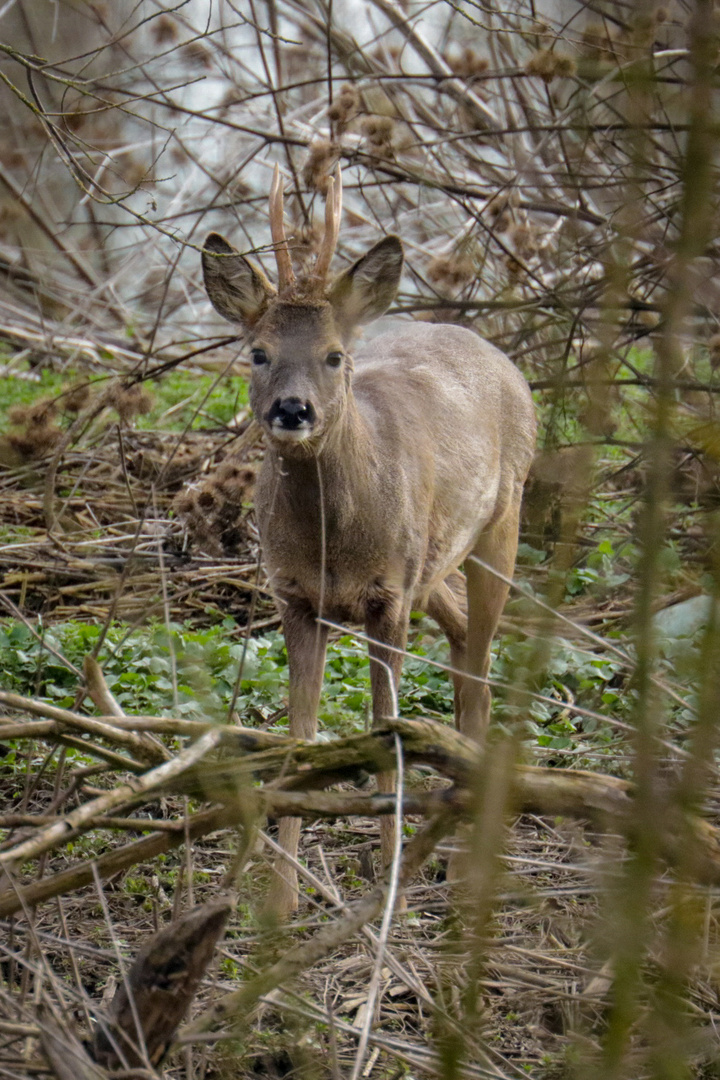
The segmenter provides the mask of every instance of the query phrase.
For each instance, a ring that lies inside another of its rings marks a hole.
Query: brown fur
[[[394,697],[387,671],[396,686],[401,667],[404,648],[410,611],[419,606],[438,621],[450,640],[453,666],[471,677],[455,676],[456,720],[462,732],[481,739],[489,720],[490,695],[486,685],[491,641],[508,592],[504,582],[468,557],[474,554],[508,577],[514,569],[522,488],[534,453],[535,421],[528,385],[508,358],[468,330],[453,326],[400,323],[396,332],[373,339],[352,361],[347,351],[354,328],[384,311],[394,296],[402,266],[402,249],[396,237],[385,238],[311,303],[281,301],[257,286],[264,277],[219,238],[210,241],[204,260],[207,289],[216,308],[225,316],[239,295],[234,317],[252,330],[253,349],[264,350],[252,371],[251,404],[267,435],[267,453],[257,484],[256,507],[265,561],[282,612],[290,669],[290,731],[295,737],[314,738],[328,631],[316,618],[363,623],[370,642],[374,724],[392,714]],[[312,417],[305,430],[285,431],[272,421],[279,407],[292,400],[304,404]],[[283,865],[273,899],[279,912],[290,911],[297,903],[297,878]],[[281,844],[296,854],[300,822],[281,822]],[[457,569],[466,559],[467,609],[458,596],[464,581]],[[391,853],[390,822],[382,830],[384,857]],[[343,353],[339,367],[330,362],[337,352]]]

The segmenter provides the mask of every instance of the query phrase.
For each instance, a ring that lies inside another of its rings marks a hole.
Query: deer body
[[[507,595],[507,584],[470,555],[510,578],[514,567],[522,490],[534,451],[535,423],[529,388],[508,357],[470,331],[456,326],[406,324],[369,342],[353,361],[348,350],[355,328],[382,313],[394,297],[403,264],[402,246],[397,237],[387,236],[327,287],[324,281],[339,226],[340,177],[327,195],[326,234],[313,281],[296,286],[282,228],[282,200],[277,169],[270,208],[279,272],[279,296],[266,277],[215,233],[206,239],[203,263],[207,292],[220,314],[245,325],[251,336],[253,367],[249,400],[265,431],[267,448],[256,491],[256,511],[266,566],[281,610],[289,664],[289,723],[292,736],[307,739],[315,737],[328,630],[317,618],[363,624],[368,638],[374,724],[392,715],[411,609],[420,608],[436,620],[449,638],[454,674],[456,723],[464,733],[480,740],[489,721],[490,697],[486,683],[492,639]],[[272,902],[281,915],[297,906],[297,880],[293,869],[279,862]],[[280,821],[280,845],[293,856],[298,851],[299,819]],[[392,821],[381,819],[383,857],[392,851]],[[392,790],[392,776],[379,777],[380,790]],[[457,569],[465,561],[466,579]]]
[[[460,327],[416,324],[377,338],[358,355],[343,414],[334,421],[332,432],[315,455],[299,457],[270,445],[258,481],[256,503],[264,556],[274,591],[283,601],[303,603],[332,621],[365,623],[368,608],[387,599],[427,611],[429,596],[474,548],[479,534],[495,519],[501,518],[520,495],[535,434],[529,392],[520,374],[505,356],[471,332]],[[527,436],[510,447],[504,446],[503,429],[509,425]],[[262,413],[263,402],[255,400],[256,412]],[[291,380],[284,388],[295,390]]]

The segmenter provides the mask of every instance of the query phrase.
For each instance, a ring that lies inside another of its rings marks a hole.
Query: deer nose
[[[296,429],[302,426],[312,426],[315,419],[315,410],[310,402],[304,402],[295,396],[282,399],[277,399],[273,405],[268,416],[268,422],[280,426],[288,430]]]

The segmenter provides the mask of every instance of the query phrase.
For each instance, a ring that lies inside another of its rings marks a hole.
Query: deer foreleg
[[[289,728],[291,737],[306,740],[314,740],[317,728],[317,714],[323,679],[328,630],[316,621],[315,615],[307,606],[290,602],[283,615],[283,627],[289,666]],[[275,863],[269,897],[270,908],[280,918],[286,917],[298,907],[298,886],[296,870],[280,855]],[[279,824],[278,841],[281,847],[291,855],[297,857],[301,823],[301,818],[281,818]]]
[[[397,602],[390,602],[373,606],[366,615],[366,630],[369,641],[370,670],[373,710],[373,726],[381,725],[383,721],[396,715],[397,694],[403,661],[403,651],[406,645],[410,607],[410,599],[398,598]],[[381,855],[384,866],[389,863],[393,855],[395,823],[394,817],[382,816],[380,822]],[[378,777],[378,789],[382,792],[389,793],[395,790],[395,773],[380,773]]]

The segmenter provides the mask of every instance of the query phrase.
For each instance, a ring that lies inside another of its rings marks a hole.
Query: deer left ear
[[[240,323],[251,328],[266,309],[268,303],[276,291],[263,272],[242,256],[220,234],[212,233],[206,238],[202,254],[203,275],[207,293],[215,309],[228,321]]]
[[[371,321],[381,315],[390,306],[396,295],[404,263],[403,244],[398,236],[389,235],[378,242],[360,259],[335,279],[328,292],[328,298],[334,309],[337,320],[344,330],[351,330],[354,326]]]

